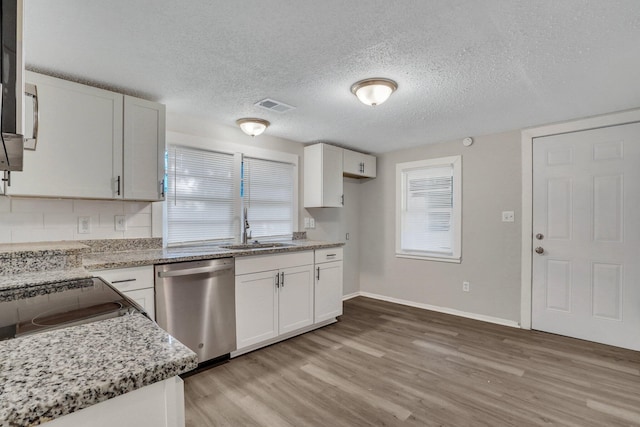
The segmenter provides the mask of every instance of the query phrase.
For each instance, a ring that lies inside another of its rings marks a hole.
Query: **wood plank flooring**
[[[474,426],[640,426],[640,353],[535,331],[526,331],[365,298],[359,297],[345,302],[344,314],[338,323],[240,357],[185,379],[186,414],[187,426]]]

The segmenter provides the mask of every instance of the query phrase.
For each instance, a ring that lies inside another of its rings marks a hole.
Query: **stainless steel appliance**
[[[200,363],[225,356],[236,349],[235,294],[235,267],[233,258],[185,262],[160,265],[155,265],[155,286],[156,320],[161,327],[197,354]]]
[[[1,24],[0,39],[0,89],[1,93],[0,102],[1,141],[0,154],[0,170],[7,171],[21,171],[23,167],[23,121],[24,111],[23,100],[24,86],[23,77],[24,73],[22,40],[23,20],[23,0],[2,0],[0,11]]]
[[[0,340],[18,337],[34,333],[92,322],[120,316],[137,311],[143,312],[142,308],[132,301],[128,299],[100,278],[89,278],[65,281],[60,283],[36,286],[29,288],[27,292],[23,289],[13,291],[9,290],[0,293]]]

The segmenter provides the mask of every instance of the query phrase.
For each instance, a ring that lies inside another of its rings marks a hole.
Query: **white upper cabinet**
[[[165,106],[92,87],[27,71],[25,78],[26,82],[36,85],[39,114],[38,133],[35,151],[25,150],[23,171],[11,174],[11,185],[6,188],[6,193],[12,195],[81,198],[147,200],[161,200],[164,169],[165,133]]]
[[[14,195],[89,198],[117,198],[117,178],[122,175],[123,103],[123,95],[34,73],[26,72],[26,82],[37,85],[39,114],[38,137],[35,151],[25,150],[23,171],[12,173],[11,184],[7,189],[7,194]]]
[[[343,207],[343,157],[342,148],[321,143],[305,147],[304,150],[304,208],[319,207]]]
[[[128,96],[124,96],[124,168],[123,195],[125,199],[142,200],[160,200],[164,198],[164,159],[166,134],[165,129],[165,106],[157,103]]]
[[[374,156],[361,153],[346,149],[343,149],[343,172],[344,176],[356,178],[376,178],[376,157]]]

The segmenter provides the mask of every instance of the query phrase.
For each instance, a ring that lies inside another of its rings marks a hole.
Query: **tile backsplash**
[[[49,241],[137,238],[159,237],[153,236],[152,203],[148,202],[60,199],[31,198],[0,196],[0,243],[15,243]],[[80,217],[90,217],[89,233],[79,233],[78,221]],[[116,231],[116,215],[124,215],[126,219],[126,231]]]

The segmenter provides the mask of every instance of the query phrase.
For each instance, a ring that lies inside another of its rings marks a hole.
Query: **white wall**
[[[306,215],[312,217],[316,220],[316,228],[307,230],[309,239],[344,242],[344,278],[343,295],[350,295],[360,290],[360,270],[359,265],[360,243],[360,236],[359,229],[361,180],[344,178],[344,208],[309,208]],[[346,240],[346,233],[349,233],[349,240]]]
[[[16,243],[46,241],[132,238],[161,237],[161,229],[156,228],[156,235],[153,235],[151,203],[145,202],[106,201],[62,199],[31,198],[0,196],[0,243]],[[81,215],[91,217],[91,232],[87,234],[78,234],[78,219]],[[115,215],[126,215],[127,231],[115,231]]]
[[[362,291],[420,304],[429,305],[518,323],[520,318],[521,184],[521,160],[520,131],[475,138],[475,144],[467,148],[458,141],[427,145],[417,148],[387,153],[378,157],[378,177],[360,184],[361,217],[360,232],[360,286]],[[462,154],[463,193],[462,206],[462,264],[395,258],[395,163]],[[515,223],[501,223],[501,211],[515,211]],[[471,292],[462,292],[462,284],[465,280],[471,282]]]

